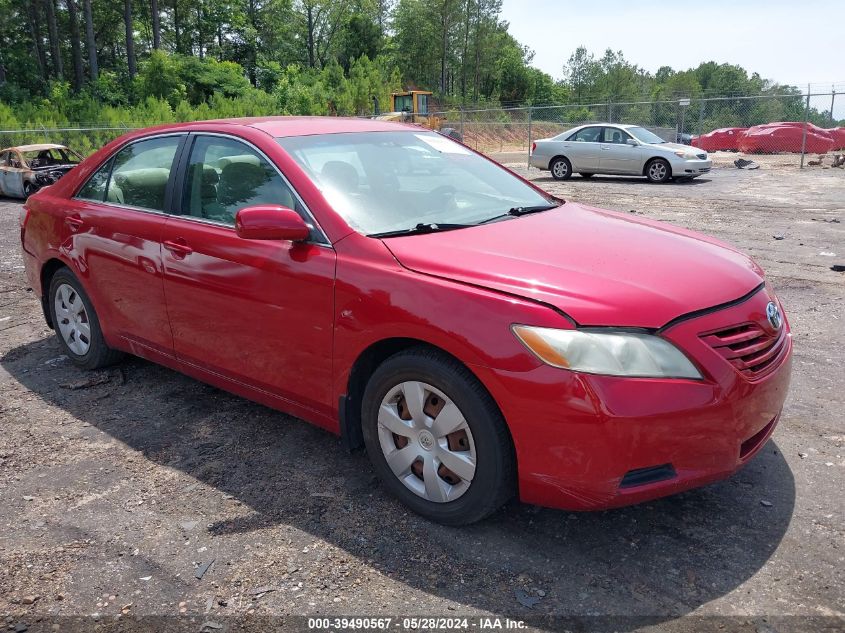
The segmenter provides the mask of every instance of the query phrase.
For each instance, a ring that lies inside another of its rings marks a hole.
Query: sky
[[[519,41],[535,50],[534,65],[558,80],[562,75],[562,66],[577,47],[583,45],[598,57],[608,48],[622,50],[627,60],[653,73],[664,64],[683,71],[707,60],[737,64],[768,79],[803,87],[812,82],[814,92],[829,92],[831,83],[838,84],[837,91],[844,94],[836,99],[845,107],[845,58],[842,53],[845,36],[845,0],[709,0],[699,3],[646,0],[504,0],[502,17],[510,23],[510,32]]]

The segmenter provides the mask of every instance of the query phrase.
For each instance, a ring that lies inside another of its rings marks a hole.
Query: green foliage
[[[72,25],[70,8],[82,3],[54,2],[59,40],[51,41],[44,1],[0,0],[0,128],[41,128],[97,124],[115,128],[211,118],[275,114],[352,116],[372,114],[375,100],[382,111],[388,110],[391,92],[409,88],[431,89],[435,93],[430,109],[478,108],[523,105],[567,104],[560,116],[571,122],[609,118],[673,127],[679,122],[679,97],[694,99],[686,118],[707,128],[782,120],[802,120],[805,105],[797,88],[776,85],[736,65],[708,62],[681,72],[664,65],[653,75],[626,60],[622,52],[608,49],[600,57],[579,46],[564,64],[561,82],[532,66],[533,52],[516,40],[500,17],[502,0],[183,0],[160,1],[161,49],[154,49],[150,2],[132,2],[132,39],[137,61],[137,74],[130,78],[123,2],[92,2],[99,77],[91,79],[84,15],[79,10]],[[73,144],[88,152],[120,131],[81,134]],[[829,113],[810,110],[811,121],[829,125]],[[744,101],[740,95],[787,95],[787,97]],[[78,58],[71,46],[75,29],[80,40]],[[58,73],[54,50],[62,57],[63,74]],[[705,98],[724,95],[737,97],[710,102]]]

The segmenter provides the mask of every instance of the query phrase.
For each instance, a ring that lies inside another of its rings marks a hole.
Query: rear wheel
[[[29,182],[25,182],[23,186],[23,194],[25,199],[29,199],[27,198],[37,191],[33,184]]]
[[[108,347],[103,338],[98,319],[91,302],[78,280],[66,267],[55,272],[50,284],[49,295],[49,305],[52,321],[61,346],[68,357],[77,365],[86,369],[97,369],[114,363],[122,357],[122,353]]]
[[[369,457],[388,490],[412,510],[431,520],[448,525],[463,525],[477,521],[492,513],[514,494],[515,464],[510,437],[500,412],[487,392],[467,369],[446,355],[424,348],[415,348],[394,355],[377,368],[366,387],[362,409],[363,436]]]
[[[554,179],[559,180],[566,180],[570,178],[572,174],[572,169],[570,161],[564,157],[556,157],[550,164],[550,171]]]
[[[669,164],[665,159],[659,158],[655,158],[646,165],[646,176],[649,181],[653,183],[663,183],[667,181],[671,178],[671,168]]]

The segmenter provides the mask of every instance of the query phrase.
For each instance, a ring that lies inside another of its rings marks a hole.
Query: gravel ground
[[[746,468],[725,482],[640,506],[599,513],[570,513],[512,504],[483,523],[459,530],[431,525],[386,496],[363,455],[346,453],[333,435],[136,358],[100,373],[85,373],[66,362],[27,285],[19,257],[18,202],[0,199],[0,613],[10,629],[202,630],[308,628],[296,615],[475,616],[496,615],[524,619],[537,629],[829,631],[845,628],[843,497],[845,465],[845,276],[829,268],[845,259],[845,174],[838,170],[750,172],[724,168],[689,184],[652,186],[638,180],[606,177],[557,183],[535,169],[526,173],[541,186],[566,198],[643,215],[711,233],[750,252],[768,272],[783,301],[796,335],[793,387],[776,435]]]

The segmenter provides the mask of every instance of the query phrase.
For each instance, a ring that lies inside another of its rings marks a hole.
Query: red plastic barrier
[[[833,149],[845,149],[845,127],[828,128],[827,132],[832,136],[834,141],[834,145]]]
[[[802,148],[804,129],[804,122],[778,122],[751,127],[741,137],[738,144],[738,150],[747,153],[757,153],[800,152]],[[805,152],[822,154],[831,150],[837,144],[829,131],[811,124],[807,124]]]
[[[738,142],[743,133],[749,128],[730,127],[732,128],[725,128],[717,129],[692,139],[691,144],[695,146],[710,152],[717,151],[736,151],[738,148]]]

